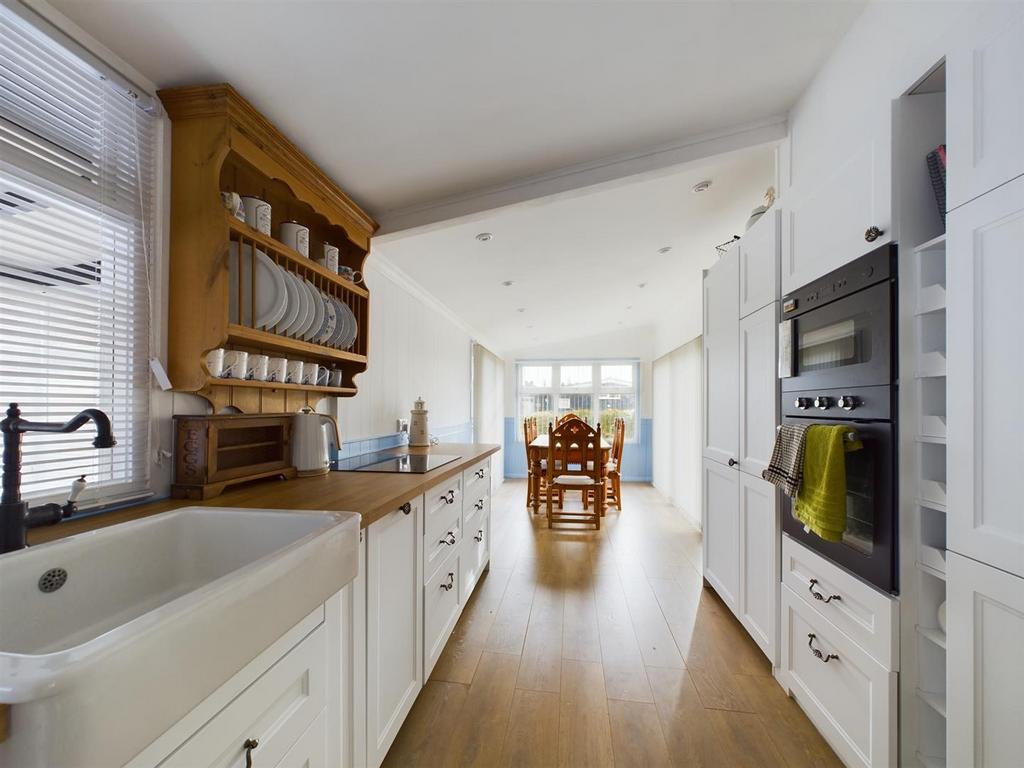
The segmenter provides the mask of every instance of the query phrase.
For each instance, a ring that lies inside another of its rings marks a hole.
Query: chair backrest
[[[556,422],[556,426],[561,424],[567,421],[574,419],[582,421],[581,417],[574,413],[570,412],[559,417]]]
[[[616,468],[621,467],[622,458],[624,446],[625,422],[623,418],[616,418],[613,429],[614,434],[611,451],[611,458],[616,464]]]
[[[602,470],[601,429],[599,424],[595,429],[577,417],[549,427],[548,434],[548,450],[546,475],[549,481],[560,475],[574,475],[591,477],[595,482],[599,482]]]

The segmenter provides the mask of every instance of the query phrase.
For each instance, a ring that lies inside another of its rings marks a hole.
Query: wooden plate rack
[[[228,84],[165,89],[158,93],[172,121],[171,206],[168,373],[175,390],[193,392],[207,399],[218,413],[229,407],[248,414],[293,412],[328,396],[353,396],[356,392],[355,377],[366,369],[369,351],[369,293],[364,284],[350,282],[272,237],[255,230],[226,211],[219,196],[222,190],[257,196],[272,205],[271,233],[277,233],[282,222],[295,220],[310,228],[309,253],[314,257],[321,253],[325,242],[339,247],[339,262],[361,273],[377,223]],[[348,306],[356,317],[359,332],[349,349],[340,349],[297,338],[278,328],[255,328],[255,312],[239,312],[237,318],[229,317],[230,291],[239,291],[237,306],[254,306],[259,271],[250,266],[252,296],[243,297],[240,284],[230,285],[229,268],[230,243],[237,243],[239,257],[255,260],[258,249],[277,264]],[[342,372],[342,387],[211,378],[205,364],[207,351],[222,347],[315,363]]]

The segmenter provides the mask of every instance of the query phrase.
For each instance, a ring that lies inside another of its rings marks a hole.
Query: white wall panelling
[[[505,373],[503,360],[477,342],[473,347],[473,412],[474,440],[479,443],[502,444],[504,439],[504,393]],[[504,458],[501,451],[491,457],[490,464],[497,485],[504,481]]]

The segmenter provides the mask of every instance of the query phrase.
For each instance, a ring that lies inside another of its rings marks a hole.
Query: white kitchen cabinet
[[[745,234],[738,245],[739,308],[739,317],[743,318],[775,301],[779,294],[779,257],[781,213],[774,207],[765,213]]]
[[[813,609],[787,586],[782,584],[782,644],[780,680],[846,765],[852,768],[885,768],[896,765],[897,727],[896,717],[897,673],[887,669]]]
[[[703,343],[705,408],[703,456],[723,464],[736,461],[738,452],[738,318],[738,246],[733,246],[705,274],[703,284]]]
[[[1024,378],[1020,288],[1024,283],[1024,258],[1020,255],[1024,236],[1024,177],[989,192],[948,214],[947,275],[947,548],[1024,577],[1024,515],[1021,511],[1020,474],[1024,453],[1020,436],[1024,433],[1024,399],[1019,391]]]
[[[946,702],[949,727],[947,731],[947,765],[963,768],[1014,768],[1020,765],[1024,751],[1024,701],[1021,697],[1024,679],[1024,579],[950,552],[947,557],[947,679]]]
[[[378,766],[385,756],[422,686],[423,674],[423,604],[421,599],[423,578],[423,497],[417,497],[374,522],[366,530],[367,547],[366,566],[367,611],[366,668],[366,760],[370,766]]]
[[[352,653],[351,657],[352,675],[351,716],[344,722],[352,729],[351,748],[343,753],[343,757],[350,756],[350,762],[343,762],[343,766],[350,766],[357,768],[367,765],[367,728],[366,705],[367,663],[367,599],[366,578],[367,544],[366,529],[362,529],[360,533],[359,554],[359,571],[351,586]]]
[[[429,676],[454,628],[464,604],[462,600],[463,586],[462,558],[460,552],[456,551],[451,553],[434,575],[424,584],[423,591],[424,629],[423,638],[423,652],[425,668],[425,678]]]
[[[781,231],[781,293],[786,294],[892,240],[890,145],[891,123],[887,120],[865,123],[862,143],[850,147],[849,154],[835,158],[831,171],[815,184],[806,184],[784,196]],[[880,232],[873,241],[867,241],[867,232],[872,226]],[[851,119],[866,119],[853,113]]]
[[[704,508],[703,531],[703,553],[704,577],[734,613],[738,612],[740,580],[739,493],[739,473],[736,468],[727,466],[706,458],[703,462],[703,498]],[[771,542],[765,542],[765,546],[771,546]]]
[[[947,171],[947,209],[951,210],[1024,173],[1024,153],[1021,149],[1021,138],[1024,134],[1024,97],[1021,84],[1024,80],[1024,7],[1014,2],[981,9],[972,27],[959,33],[946,58],[948,166]]]
[[[738,476],[739,484],[739,574],[738,617],[743,625],[774,666],[777,662],[777,628],[779,581],[779,532],[777,489],[768,481],[739,472]]]
[[[768,467],[774,443],[779,406],[776,349],[777,329],[777,303],[773,301],[740,321],[739,332],[739,467],[743,472],[758,477]]]

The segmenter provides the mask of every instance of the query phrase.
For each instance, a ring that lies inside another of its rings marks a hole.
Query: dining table
[[[549,434],[540,434],[527,445],[530,468],[529,481],[531,485],[532,508],[535,514],[539,512],[540,504],[540,479],[543,472],[541,462],[548,457]],[[605,487],[607,479],[607,467],[612,445],[602,437],[600,441],[601,457],[601,488]],[[572,461],[572,453],[570,453],[570,464]]]

